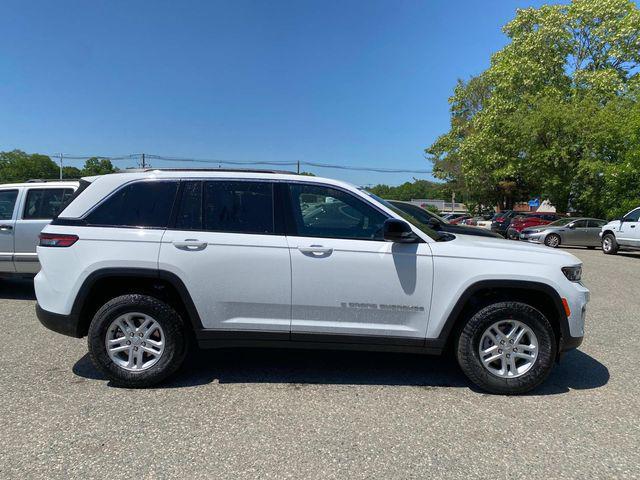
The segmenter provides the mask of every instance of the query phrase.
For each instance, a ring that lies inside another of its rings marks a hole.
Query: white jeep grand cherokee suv
[[[73,337],[88,336],[89,353],[97,368],[118,384],[137,388],[157,384],[178,369],[193,335],[200,347],[261,346],[378,350],[436,354],[452,349],[464,373],[478,386],[496,393],[521,393],[538,386],[547,376],[560,353],[580,345],[589,291],[580,283],[581,265],[577,258],[563,251],[497,239],[437,233],[378,198],[340,181],[278,172],[150,170],[108,175],[81,182],[81,192],[42,233],[37,253],[43,266],[35,280],[38,319],[48,328]]]

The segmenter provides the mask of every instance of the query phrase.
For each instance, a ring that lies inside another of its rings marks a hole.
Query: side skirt
[[[442,342],[436,339],[430,340],[396,337],[382,337],[355,335],[342,335],[303,333],[240,331],[223,331],[202,329],[195,333],[199,347],[204,349],[225,348],[278,348],[301,349],[349,350],[364,351],[397,352],[436,355],[442,354],[444,346]]]

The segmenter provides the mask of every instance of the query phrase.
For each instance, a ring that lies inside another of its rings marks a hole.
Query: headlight
[[[581,264],[576,266],[572,266],[562,267],[562,271],[568,280],[574,282],[578,282],[581,280],[582,268]]]

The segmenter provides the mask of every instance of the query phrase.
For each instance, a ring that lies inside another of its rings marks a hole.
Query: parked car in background
[[[612,221],[603,226],[601,230],[601,242],[604,254],[615,254],[621,249],[640,249],[640,206],[630,212],[620,219]]]
[[[520,232],[527,228],[550,224],[551,223],[561,218],[560,215],[553,213],[530,213],[523,215],[518,215],[512,219],[507,231],[507,238],[517,240],[520,236]]]
[[[443,218],[412,203],[392,200],[385,200],[394,207],[408,214],[437,231],[441,231],[455,234],[459,234],[502,238],[501,236],[489,231],[474,227],[452,224]]]
[[[43,228],[58,214],[77,189],[80,182],[74,181],[31,181],[24,183],[8,184],[0,185],[0,276],[32,276],[38,272],[40,268],[36,252],[36,247],[38,243],[38,236]]]
[[[532,227],[523,229],[520,234],[520,240],[536,243],[541,243],[554,248],[561,245],[582,246],[593,248],[599,246],[601,241],[600,236],[602,226],[606,224],[606,220],[591,218],[562,218],[549,224],[536,227]]]
[[[447,214],[443,213],[442,218],[448,221],[449,222],[458,218],[468,216],[467,214],[461,213],[449,213]]]
[[[506,237],[508,228],[512,219],[519,213],[513,210],[505,210],[495,214],[490,227],[492,231],[499,234],[504,237]]]
[[[451,219],[449,219],[449,223],[455,225],[463,224],[461,223],[466,220],[471,218],[471,216],[466,214],[464,214]]]

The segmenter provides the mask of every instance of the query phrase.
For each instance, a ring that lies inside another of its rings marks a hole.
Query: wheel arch
[[[104,268],[92,272],[83,282],[74,301],[71,314],[77,317],[79,322],[78,333],[82,336],[87,336],[89,325],[95,313],[103,303],[114,297],[128,293],[141,293],[150,295],[172,304],[195,331],[202,328],[200,317],[188,291],[181,279],[174,273],[162,270],[142,268]]]
[[[546,316],[553,327],[559,348],[564,338],[570,337],[568,321],[561,298],[557,291],[549,285],[541,282],[518,280],[483,280],[470,285],[459,298],[447,318],[438,338],[438,342],[446,349],[452,348],[459,333],[471,316],[485,306],[498,301],[521,301],[538,309]]]

